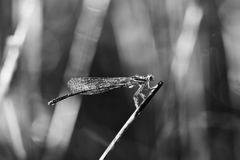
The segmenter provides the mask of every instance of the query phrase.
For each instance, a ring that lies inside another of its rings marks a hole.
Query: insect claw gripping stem
[[[140,95],[142,98],[141,94],[143,93],[141,93],[144,87],[144,85],[139,85],[139,87],[137,91],[135,93],[133,97],[136,108],[138,108],[139,107],[138,102],[138,96]]]
[[[146,96],[142,93],[140,93],[141,98],[144,100],[145,100]]]
[[[138,101],[138,98],[137,97],[133,97],[135,106],[137,108],[139,107],[138,103],[139,105]]]

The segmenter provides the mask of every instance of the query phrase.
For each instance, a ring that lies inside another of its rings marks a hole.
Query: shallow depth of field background
[[[74,96],[53,106],[48,106],[47,102],[54,98],[69,93],[66,82],[73,77],[126,77],[137,74],[142,75],[153,74],[156,78],[151,87],[161,80],[165,83],[146,108],[126,132],[106,159],[111,160],[240,160],[240,35],[240,1],[234,0],[98,0],[0,0],[0,160],[97,160],[131,114],[135,108],[132,97],[137,88],[121,88],[97,95],[87,96]]]

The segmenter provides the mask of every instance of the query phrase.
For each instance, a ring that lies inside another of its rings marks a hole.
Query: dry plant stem
[[[152,87],[152,90],[151,91],[146,98],[140,105],[133,113],[121,129],[117,134],[115,137],[109,145],[102,155],[99,160],[104,160],[107,156],[110,151],[114,148],[116,142],[118,142],[122,135],[126,130],[129,126],[136,118],[146,106],[153,97],[161,87],[163,84],[163,83],[161,80],[156,86]]]

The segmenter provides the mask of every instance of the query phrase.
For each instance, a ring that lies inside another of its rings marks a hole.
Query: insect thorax
[[[132,76],[131,79],[131,83],[134,85],[141,85],[146,84],[146,83],[148,80],[149,79],[145,76],[135,75],[136,76]]]

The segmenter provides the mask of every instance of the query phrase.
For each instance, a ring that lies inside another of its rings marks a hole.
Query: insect
[[[139,86],[138,90],[135,93],[133,97],[135,106],[138,108],[138,96],[140,96],[144,101],[145,97],[145,96],[142,92],[144,88],[147,90],[152,90],[152,88],[150,88],[149,82],[154,80],[154,75],[150,74],[146,76],[135,75],[130,77],[89,77],[71,78],[68,82],[68,87],[70,90],[72,92],[64,96],[57,98],[54,99],[48,102],[48,105],[54,105],[54,104],[67,98],[78,94],[85,95],[90,95],[102,93],[116,88],[125,87],[131,88],[135,86]]]

